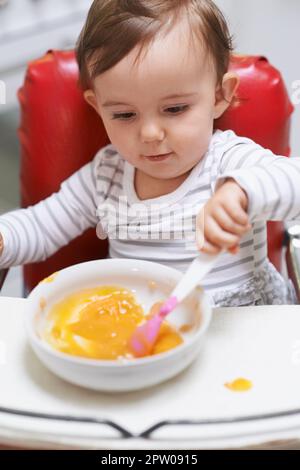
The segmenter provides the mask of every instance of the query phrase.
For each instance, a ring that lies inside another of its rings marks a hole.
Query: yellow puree
[[[69,354],[89,358],[107,360],[113,360],[121,358],[132,358],[133,356],[128,347],[128,341],[136,327],[152,315],[157,312],[161,303],[155,303],[147,317],[144,313],[142,307],[138,304],[132,292],[119,286],[100,286],[96,288],[86,289],[72,294],[67,297],[52,307],[47,316],[46,327],[41,335],[51,346],[60,351]],[[163,321],[158,338],[151,355],[160,353],[176,347],[183,342],[182,336],[167,322]]]

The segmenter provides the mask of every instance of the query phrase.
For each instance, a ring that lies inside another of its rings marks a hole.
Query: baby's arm
[[[3,242],[3,238],[0,232],[0,257],[1,257],[3,250],[4,247]]]
[[[61,184],[60,190],[33,206],[23,209],[15,210],[0,216],[0,232],[3,242],[2,254],[0,246],[0,269],[44,260],[89,228],[97,224],[95,196],[95,184],[92,172],[93,161],[84,166]]]
[[[199,213],[197,220],[197,243],[199,250],[209,253],[217,253],[222,249],[226,249],[233,254],[239,250],[239,242],[241,238],[251,227],[249,222],[273,220],[290,220],[300,218],[300,158],[288,159],[282,156],[276,156],[270,151],[250,141],[236,145],[223,154],[220,164],[215,187],[215,193]]]
[[[270,151],[254,143],[249,143],[236,146],[224,154],[221,162],[220,169],[216,184],[216,190],[222,185],[227,178],[233,178],[245,192],[248,198],[248,208],[247,212],[251,222],[272,220],[274,221],[291,220],[300,218],[300,158],[287,158],[283,156],[276,156]]]

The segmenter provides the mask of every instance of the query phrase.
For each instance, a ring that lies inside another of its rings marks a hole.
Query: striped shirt
[[[285,282],[278,273],[272,278],[267,253],[266,220],[276,221],[300,219],[300,158],[290,158],[276,155],[247,138],[237,136],[233,131],[216,130],[212,137],[207,151],[182,184],[174,192],[152,199],[140,200],[135,192],[134,183],[135,168],[121,157],[113,145],[106,146],[98,152],[92,162],[88,163],[62,183],[59,191],[34,206],[12,211],[0,217],[0,229],[4,242],[4,249],[0,259],[0,268],[44,260],[90,227],[96,227],[98,237],[109,235],[109,256],[113,258],[132,258],[154,261],[184,271],[198,253],[195,239],[196,215],[226,178],[233,177],[248,195],[248,214],[253,228],[241,238],[239,253],[234,255],[226,252],[221,255],[217,266],[207,275],[202,284],[216,305],[221,305],[220,292],[234,295],[250,285],[257,294],[255,283],[262,274],[274,280],[278,293],[278,282]],[[239,299],[238,303],[248,301]]]

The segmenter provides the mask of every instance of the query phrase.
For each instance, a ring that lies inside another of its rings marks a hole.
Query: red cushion
[[[21,148],[21,202],[22,208],[34,204],[58,190],[61,182],[87,162],[91,160],[99,148],[107,145],[109,141],[102,123],[95,111],[85,103],[82,93],[77,85],[78,70],[73,51],[48,51],[45,56],[29,64],[23,87],[19,90],[18,95],[21,107],[21,122],[19,130],[19,136]],[[221,119],[216,122],[216,127],[223,129],[232,129],[238,134],[249,137],[258,143],[278,154],[289,155],[289,140],[290,118],[293,109],[279,72],[271,66],[264,57],[234,56],[231,62],[231,68],[239,74],[241,79],[239,94],[242,104],[227,111]],[[89,229],[80,237],[43,262],[24,266],[25,293],[27,293],[43,278],[53,272],[69,265],[107,256],[108,242],[97,239],[95,229]],[[281,266],[282,224],[268,222],[269,232],[269,256],[279,271]]]
[[[291,115],[294,110],[280,72],[270,64],[266,58],[261,56],[233,56],[231,62],[230,69],[238,73],[240,80],[238,95],[240,99],[240,105],[229,109],[216,123],[216,127],[225,130],[231,128],[239,135],[249,137],[257,143],[279,155],[290,156],[290,133]],[[281,258],[284,235],[283,222],[268,222],[267,226],[268,240],[268,256],[277,269],[281,272]]]

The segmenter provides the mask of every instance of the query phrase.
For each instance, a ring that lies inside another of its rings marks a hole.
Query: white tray
[[[37,359],[27,343],[22,316],[26,300],[0,297],[0,444],[31,448],[69,448],[92,449],[190,449],[263,447],[268,448],[300,448],[300,306],[278,306],[225,308],[215,309],[213,319],[202,354],[186,371],[168,382],[144,391],[116,394],[94,392],[66,383],[47,370]],[[224,387],[224,383],[239,377],[245,377],[253,382],[253,388],[250,392],[234,393]]]

